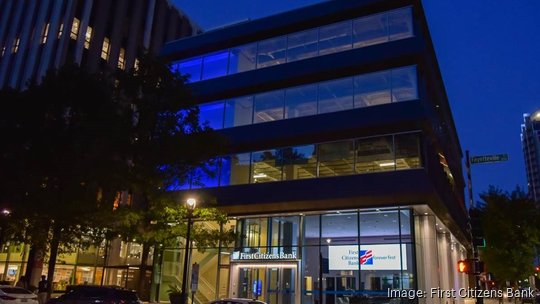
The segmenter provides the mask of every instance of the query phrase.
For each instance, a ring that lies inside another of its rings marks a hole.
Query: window
[[[364,47],[371,45],[383,43],[388,41],[388,37],[387,14],[378,14],[371,16],[364,17],[353,21],[353,45],[355,48]]]
[[[41,39],[41,44],[45,44],[47,40],[50,24],[51,23],[47,23],[43,29]]]
[[[392,136],[386,136],[382,137],[375,137],[356,140],[356,156],[355,171],[358,173],[366,173],[382,171],[394,170],[395,167],[393,141]]]
[[[353,87],[352,78],[346,78],[325,82],[319,84],[319,92],[318,113],[320,114],[339,111],[348,110],[353,108]]]
[[[231,185],[248,184],[250,179],[250,161],[251,153],[244,153],[227,156],[222,158],[222,165],[220,181],[220,186]]]
[[[93,31],[92,27],[88,26],[86,32],[85,37],[84,48],[87,49],[89,48],[92,36]]]
[[[416,69],[414,66],[397,69],[392,70],[392,102],[397,102],[401,101],[417,99],[417,84]]]
[[[58,37],[57,37],[59,40],[63,32],[64,24],[62,23],[61,22],[58,33]]]
[[[124,48],[120,48],[119,53],[118,64],[118,68],[119,68],[123,70],[125,69],[125,50]]]
[[[255,43],[248,44],[230,49],[229,66],[229,74],[232,74],[240,72],[247,71],[255,69],[256,64],[257,44]]]
[[[319,30],[319,55],[324,55],[342,51],[347,50],[352,48],[352,21],[346,21],[339,23],[333,24],[322,27]]]
[[[318,37],[318,31],[319,30],[315,29],[305,31],[288,35],[287,52],[287,62],[290,62],[317,56],[318,54],[318,47],[317,43]]]
[[[394,11],[388,13],[388,24],[389,40],[395,40],[407,38],[413,36],[412,13],[411,8],[405,8]]]
[[[134,63],[134,69],[137,70],[139,69],[139,62],[138,58],[135,58]]]
[[[223,116],[225,108],[225,102],[221,101],[218,102],[206,104],[199,106],[200,111],[199,118],[201,124],[208,124],[208,126],[214,129],[223,129],[223,124],[224,118]]]
[[[355,94],[354,101],[354,107],[358,108],[390,103],[391,101],[391,71],[382,71],[358,76],[354,77],[354,90]]]
[[[316,145],[305,145],[303,146],[288,147],[282,149],[283,167],[283,180],[291,180],[311,178],[317,177],[317,164]]]
[[[394,136],[396,170],[401,170],[405,169],[418,168],[420,167],[420,154],[419,133],[409,133],[407,134],[399,134]]]
[[[18,51],[20,42],[20,38],[18,36],[14,41],[12,49],[12,53],[17,53]]]
[[[253,118],[253,98],[251,95],[246,97],[241,97],[226,101],[225,105],[225,109],[224,128],[233,127],[245,125],[252,124]]]
[[[315,84],[313,85],[309,85],[297,87],[286,89],[285,94],[285,119],[313,115],[317,114],[317,85]]]
[[[348,175],[353,173],[354,163],[353,141],[342,141],[340,142],[326,143],[318,145],[318,165],[319,177]]]
[[[282,181],[282,160],[281,151],[277,149],[271,149],[273,150],[268,150],[256,152],[253,152],[251,158],[251,183],[259,183],[277,181]]]
[[[73,21],[70,34],[70,38],[74,40],[77,40],[78,36],[79,29],[80,25],[80,20],[76,18],[74,18]]]
[[[282,36],[259,42],[258,46],[257,63],[257,68],[261,68],[285,63],[286,59],[285,54],[286,54],[287,38],[286,36]]]
[[[107,61],[108,61],[109,57],[110,47],[110,43],[109,38],[105,37],[103,41],[102,49],[101,54],[101,58]]]
[[[187,75],[188,77],[188,82],[192,82],[199,81],[201,80],[202,66],[202,58],[194,58],[188,60],[182,61],[173,65],[173,69],[174,69],[179,72],[183,75]]]
[[[205,56],[203,59],[203,65],[202,80],[214,78],[222,76],[227,75],[228,59],[229,55],[229,51],[223,51],[219,52]]]
[[[254,116],[253,123],[259,123],[272,121],[279,120],[283,119],[284,105],[284,90],[279,90],[277,91],[273,91],[256,95],[254,99]]]

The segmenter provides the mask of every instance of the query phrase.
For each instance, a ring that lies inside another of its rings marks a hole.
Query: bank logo
[[[360,265],[373,265],[373,255],[372,250],[360,250]]]

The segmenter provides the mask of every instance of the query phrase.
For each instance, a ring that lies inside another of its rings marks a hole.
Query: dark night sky
[[[473,187],[477,201],[479,192],[485,191],[490,184],[511,192],[516,186],[526,187],[526,178],[520,139],[520,125],[523,120],[523,113],[532,112],[540,108],[540,0],[423,0],[424,6],[448,96],[451,105],[463,152],[468,149],[472,156],[505,153],[509,154],[509,162],[473,165],[472,171]],[[322,0],[236,0],[228,1],[206,0],[172,0],[175,4],[205,30],[234,22],[258,18],[320,2]]]

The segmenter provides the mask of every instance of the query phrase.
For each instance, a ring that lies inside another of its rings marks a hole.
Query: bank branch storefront
[[[237,237],[235,243],[205,250],[201,252],[193,251],[191,262],[201,264],[194,303],[205,303],[211,299],[227,297],[240,297],[258,299],[271,304],[316,303],[324,304],[355,303],[390,303],[392,299],[388,297],[388,289],[418,290],[432,287],[466,287],[466,278],[453,269],[458,260],[466,256],[465,249],[439,219],[424,206],[420,212],[415,207],[405,208],[353,210],[235,218],[229,224],[235,227]],[[170,249],[165,252],[161,273],[161,286],[180,281],[179,276],[183,251]],[[162,301],[167,299],[160,290]]]

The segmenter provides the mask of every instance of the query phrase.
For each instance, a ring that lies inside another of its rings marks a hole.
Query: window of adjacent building
[[[139,62],[138,58],[135,58],[134,63],[134,69],[137,70],[139,69]]]
[[[235,47],[230,50],[229,65],[229,74],[247,71],[255,69],[256,65],[257,45],[256,43],[251,43],[243,46]]]
[[[4,56],[6,49],[6,47],[4,46],[2,47],[1,56]]]
[[[46,43],[49,31],[50,23],[47,23],[43,29],[41,37],[41,44],[45,44]]]
[[[251,158],[251,183],[258,183],[278,181],[282,181],[282,160],[281,151],[278,149],[272,149],[263,151],[253,152]]]
[[[224,128],[233,127],[247,125],[252,124],[253,120],[253,98],[252,96],[240,97],[225,101],[225,107]]]
[[[109,38],[105,37],[103,41],[103,43],[101,53],[101,58],[107,61],[108,61],[110,52],[110,42]]]
[[[223,51],[204,56],[203,61],[203,65],[202,80],[214,78],[222,76],[227,75],[228,61],[228,55],[229,55],[228,51]]]
[[[18,51],[20,42],[20,38],[18,36],[14,41],[12,49],[12,53],[17,53]]]
[[[381,137],[377,137],[360,139],[356,140],[356,156],[355,171],[358,173],[368,173],[382,171],[394,170],[395,166],[394,155],[394,148],[392,136],[385,136]]]
[[[93,31],[92,27],[88,26],[86,31],[84,44],[84,48],[87,49],[89,48],[92,37]]]
[[[254,102],[254,114],[253,123],[259,123],[272,121],[279,120],[283,119],[284,109],[284,92],[281,90],[259,94],[255,95]]]
[[[353,141],[344,141],[320,144],[318,146],[318,177],[337,176],[346,175],[354,173],[354,156]]]
[[[343,79],[334,80],[321,83],[319,85],[319,90],[318,113],[320,114],[353,109],[353,89],[352,78],[345,78]]]
[[[314,29],[287,35],[287,62],[295,61],[317,56],[318,54],[318,29]]]
[[[259,42],[258,46],[257,63],[257,68],[261,68],[276,65],[286,63],[287,36],[281,36]]]
[[[352,32],[351,21],[347,21],[343,22],[337,23],[321,27],[319,30],[319,55],[324,55],[344,51],[352,48]]]
[[[317,114],[317,84],[308,85],[297,87],[290,88],[285,90],[285,119],[313,115]]]
[[[59,29],[57,38],[60,39],[61,36],[63,32],[64,25],[65,24],[61,23]]]
[[[77,40],[78,36],[78,34],[80,26],[80,21],[78,18],[74,18],[73,21],[70,34],[70,38],[74,40]]]
[[[119,68],[123,70],[125,69],[125,50],[124,48],[120,48],[119,53],[118,64],[118,68]]]
[[[282,149],[283,169],[283,180],[291,180],[313,178],[317,177],[317,160],[316,145],[302,145],[304,146],[287,147]]]

